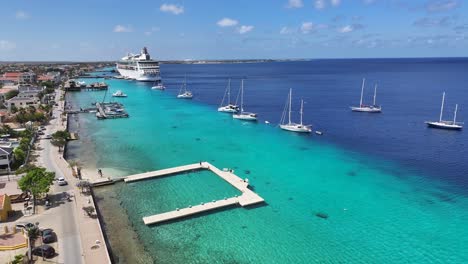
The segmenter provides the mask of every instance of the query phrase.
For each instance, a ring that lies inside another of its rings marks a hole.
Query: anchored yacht
[[[444,92],[442,97],[442,101],[440,113],[439,121],[428,121],[424,122],[428,125],[428,127],[444,129],[453,130],[461,130],[463,127],[463,122],[457,122],[456,119],[458,107],[458,104],[455,105],[455,108],[453,122],[452,120],[448,121],[442,119],[443,115],[444,106],[445,98],[445,92]]]
[[[295,132],[304,133],[308,133],[312,132],[311,125],[304,125],[303,122],[303,100],[301,99],[300,119],[300,123],[298,124],[291,121],[291,117],[292,95],[292,90],[291,88],[288,95],[288,99],[285,106],[280,123],[280,128],[284,130]],[[288,119],[286,124],[286,112]]]
[[[139,81],[143,81],[154,82],[161,81],[159,65],[159,61],[152,60],[150,55],[145,46],[138,55],[128,53],[127,56],[123,57],[120,61],[116,63],[116,67],[121,76],[125,79],[131,79]]]

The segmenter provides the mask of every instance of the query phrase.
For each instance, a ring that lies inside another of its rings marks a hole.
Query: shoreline
[[[110,198],[100,196],[100,193],[109,189],[115,189],[114,185],[118,183],[110,185],[91,187],[91,194],[92,202],[96,209],[96,213],[100,228],[101,233],[104,239],[107,252],[111,263],[119,263],[123,260],[127,263],[154,263],[153,257],[148,252],[142,240],[141,241],[137,232],[132,225],[127,213],[118,203],[106,207],[101,200],[111,200],[115,193]],[[102,179],[97,172],[98,168],[97,163],[82,162],[79,153],[72,153],[76,155],[73,160],[80,161],[82,178],[91,181]],[[103,172],[105,178],[113,179],[120,176],[124,176],[128,174],[124,171],[107,167],[103,168],[99,167]],[[73,121],[79,125],[81,135],[83,135],[82,124],[79,119],[69,118],[67,114],[67,126],[66,128],[68,132],[76,132],[69,130],[74,128]],[[109,229],[118,230],[123,230],[121,236],[115,236],[108,236]],[[129,249],[131,254],[119,254],[115,252],[124,252]],[[64,159],[70,154],[64,151],[63,154]],[[65,97],[68,103],[72,103],[70,98]],[[119,245],[114,245],[120,241],[125,244]],[[117,225],[116,229],[108,227]],[[107,208],[111,209],[109,212],[105,213]],[[114,237],[122,238],[120,239],[111,239]],[[70,142],[66,143],[68,147]],[[141,262],[142,258],[145,261]]]
[[[74,195],[75,202],[77,205],[76,210],[76,220],[78,224],[79,235],[82,246],[83,252],[84,263],[113,263],[110,257],[106,239],[104,234],[103,234],[101,225],[98,215],[97,221],[88,217],[84,216],[82,211],[78,204],[87,204],[95,207],[95,198],[91,195],[90,200],[81,194],[76,186],[78,179],[71,175],[70,165],[66,159],[65,159],[67,146],[65,146],[63,151],[57,155],[52,154],[52,161],[58,169],[60,169],[66,178],[74,187],[74,192],[80,195]],[[69,121],[68,114],[62,115],[65,111],[66,103],[66,91],[58,90],[58,99],[63,95],[63,101],[59,100],[57,109],[56,117],[58,121],[53,129],[54,131],[63,130],[68,131],[69,125]],[[90,244],[94,244],[98,245],[98,249],[94,249],[94,246],[86,247]],[[103,247],[106,250],[98,250]],[[52,150],[56,150],[55,146]]]

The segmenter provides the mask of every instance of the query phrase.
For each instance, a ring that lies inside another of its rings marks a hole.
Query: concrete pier
[[[223,179],[240,191],[241,191],[242,195],[223,199],[188,207],[150,216],[144,217],[143,220],[146,225],[155,224],[188,216],[221,208],[234,205],[247,206],[264,202],[264,199],[248,188],[248,182],[235,175],[234,173],[220,170],[208,162],[199,163],[181,166],[155,171],[132,175],[129,176],[124,179],[125,182],[131,182],[177,174],[188,171],[204,169],[209,170]]]

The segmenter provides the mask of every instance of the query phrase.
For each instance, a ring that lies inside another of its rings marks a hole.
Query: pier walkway
[[[235,205],[246,206],[252,205],[264,202],[264,199],[248,188],[248,182],[235,175],[233,172],[220,170],[208,162],[199,163],[181,166],[155,171],[138,174],[127,176],[124,180],[126,183],[147,179],[177,174],[188,171],[199,170],[204,169],[209,170],[223,179],[243,193],[239,196],[217,200],[189,207],[150,216],[143,217],[143,221],[147,225],[155,224],[188,216],[221,208]]]

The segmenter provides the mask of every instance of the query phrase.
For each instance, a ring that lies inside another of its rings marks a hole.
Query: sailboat
[[[184,99],[192,99],[193,97],[193,95],[191,91],[187,91],[186,86],[186,78],[185,76],[184,82],[180,90],[179,91],[179,95],[178,93],[177,98]]]
[[[257,114],[248,112],[245,112],[243,108],[243,91],[244,93],[243,84],[243,79],[241,82],[241,87],[240,91],[241,93],[241,97],[240,112],[236,114],[233,114],[233,118],[236,119],[251,121],[257,121]]]
[[[219,112],[234,113],[235,113],[239,111],[239,107],[235,104],[231,104],[230,97],[230,89],[231,79],[228,80],[228,85],[225,92],[220,106],[218,109]],[[226,98],[227,95],[227,105],[223,106],[224,102],[224,101]]]
[[[312,132],[311,125],[304,125],[303,122],[303,100],[301,99],[300,119],[300,123],[298,124],[291,122],[291,117],[292,95],[292,89],[290,89],[287,102],[286,103],[282,116],[280,123],[280,128],[284,130],[303,133],[308,133]],[[286,115],[286,111],[288,111],[288,123],[285,123]]]
[[[456,117],[458,108],[458,104],[455,105],[455,108],[453,121],[446,121],[442,120],[445,98],[445,92],[444,92],[442,97],[442,101],[440,113],[439,121],[428,121],[424,122],[428,125],[428,127],[444,129],[455,130],[460,130],[463,128],[462,124],[464,123],[460,122],[456,122]]]
[[[161,81],[155,81],[154,85],[152,87],[153,90],[165,90],[165,86],[163,85]]]
[[[350,107],[352,111],[359,112],[378,113],[382,112],[381,111],[381,106],[377,106],[376,103],[376,97],[377,85],[375,86],[374,93],[374,98],[373,105],[364,105],[363,102],[363,95],[365,83],[365,78],[363,78],[362,86],[361,88],[361,92],[360,103],[358,107],[354,106]]]

